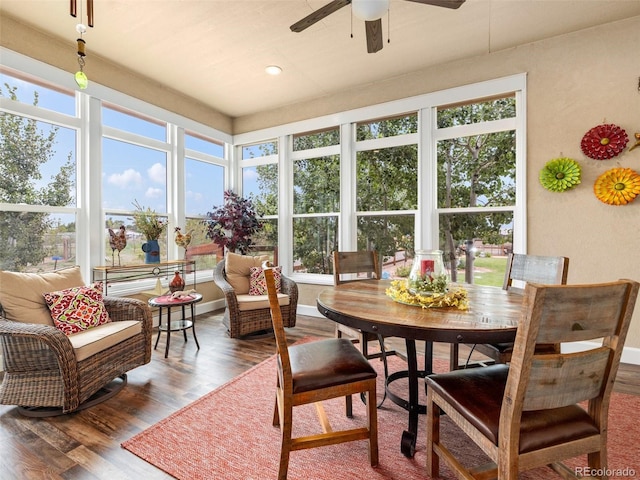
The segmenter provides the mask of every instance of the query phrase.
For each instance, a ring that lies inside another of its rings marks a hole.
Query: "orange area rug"
[[[184,480],[264,480],[277,478],[280,443],[279,430],[272,426],[276,376],[275,358],[272,357],[123,443],[122,447],[176,478]],[[370,467],[367,458],[367,442],[362,441],[295,452],[291,453],[288,479],[293,480],[347,480],[366,479],[427,480],[425,461],[425,418],[421,415],[415,457],[408,459],[400,451],[401,433],[407,427],[408,413],[387,399],[378,411],[380,460],[378,467]],[[637,478],[640,474],[640,426],[636,412],[640,411],[640,397],[613,393],[610,411],[609,446],[609,467],[612,471],[611,479]],[[454,444],[466,463],[475,464],[483,461],[484,455],[459,431],[442,417],[442,438]],[[344,414],[344,398],[323,403],[334,429],[356,424],[364,425],[366,418],[365,408],[359,399],[354,398],[354,419],[347,419]],[[313,405],[294,408],[294,435],[320,433]],[[522,474],[521,479],[544,480],[560,478],[555,472],[545,466]],[[389,357],[391,371],[403,369],[405,364],[398,357]],[[567,463],[572,467],[586,467],[586,457],[578,457]],[[371,361],[379,372],[379,396],[383,388],[381,362]],[[453,479],[451,472],[441,462],[441,478]],[[435,371],[447,371],[446,361],[435,361]],[[393,384],[394,391],[402,391],[403,384]]]

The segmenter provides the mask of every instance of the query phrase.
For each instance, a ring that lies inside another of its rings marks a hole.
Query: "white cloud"
[[[257,170],[249,168],[245,168],[247,169],[243,169],[243,173],[242,174],[244,179],[247,180],[254,180],[258,178],[258,175]]]
[[[121,188],[125,188],[132,185],[134,186],[142,184],[143,179],[141,174],[134,169],[128,169],[123,172],[111,174],[108,178],[108,183],[116,186]]]
[[[149,177],[153,182],[161,184],[166,184],[166,167],[159,163],[156,163],[150,167],[147,171]]]
[[[150,187],[146,190],[145,194],[145,198],[158,198],[162,196],[164,190],[156,188]]]
[[[186,193],[186,197],[194,200],[194,201],[199,203],[203,201],[205,197],[202,193],[191,191],[187,191]]]

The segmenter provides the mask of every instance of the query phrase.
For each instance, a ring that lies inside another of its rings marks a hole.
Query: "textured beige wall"
[[[626,20],[504,51],[443,65],[301,104],[232,120],[235,134],[387,101],[523,72],[528,74],[527,182],[528,186],[528,253],[565,255],[570,257],[569,283],[608,281],[623,277],[640,280],[640,255],[637,250],[640,234],[640,200],[626,207],[607,206],[597,200],[591,191],[595,178],[607,169],[620,165],[640,171],[640,147],[609,161],[590,160],[580,152],[580,140],[586,131],[604,121],[617,124],[626,129],[630,136],[640,131],[640,16]],[[95,59],[91,65],[97,82],[230,133],[230,120],[175,92],[168,91],[157,84],[128,74],[113,64]],[[76,67],[69,65],[68,45],[49,41],[33,31],[25,38],[24,31],[2,19],[0,40],[3,46],[70,71]],[[558,156],[570,156],[583,165],[583,181],[575,190],[560,194],[546,191],[538,184],[538,172],[547,161]],[[640,348],[640,307],[636,311],[626,346]],[[314,305],[318,286],[301,285],[301,304]]]

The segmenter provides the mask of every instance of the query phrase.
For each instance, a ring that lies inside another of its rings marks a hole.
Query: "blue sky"
[[[133,210],[133,201],[160,212],[167,212],[167,154],[164,152],[112,139],[103,139],[103,205],[104,209]],[[223,202],[224,171],[222,167],[193,159],[187,158],[185,164],[186,171],[185,202],[187,215],[203,215]],[[32,104],[36,89],[39,95],[38,102],[39,107],[75,116],[75,97],[66,94],[29,83],[0,73],[0,83],[6,95],[5,82],[12,86],[16,86],[18,98],[23,103]],[[101,110],[104,124],[119,129],[162,141],[166,139],[166,128],[163,124],[149,121],[105,107]],[[76,134],[74,129],[60,127],[56,136],[55,150],[51,159],[41,167],[42,179],[37,181],[39,187],[46,185],[66,161],[69,154],[75,162]],[[224,151],[223,146],[186,134],[185,147],[222,158]],[[46,135],[53,125],[38,121],[38,126]]]

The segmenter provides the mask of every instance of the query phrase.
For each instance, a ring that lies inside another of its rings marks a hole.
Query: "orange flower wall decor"
[[[625,205],[633,201],[640,193],[640,174],[629,168],[614,168],[605,172],[596,179],[594,186],[594,193],[599,200],[609,205]]]
[[[603,124],[595,127],[588,131],[583,137],[581,143],[581,148],[584,154],[592,159],[603,160],[613,158],[623,151],[628,142],[628,137],[626,131],[617,125],[611,124]]]

